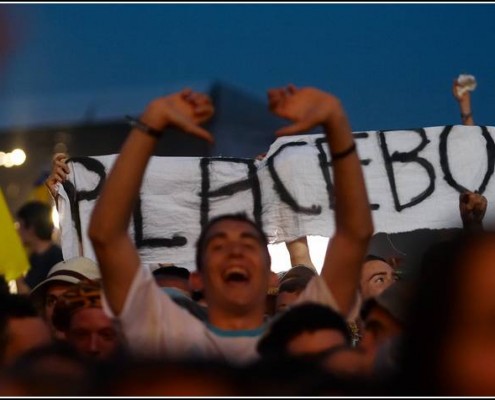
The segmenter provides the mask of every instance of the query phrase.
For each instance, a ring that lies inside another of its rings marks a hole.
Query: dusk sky
[[[291,82],[297,85],[312,85],[331,92],[340,97],[349,115],[353,130],[405,129],[461,123],[458,108],[451,94],[452,80],[462,72],[476,76],[478,86],[472,97],[474,119],[477,124],[493,125],[495,112],[495,4],[306,4],[302,3],[270,4],[67,4],[2,4],[3,17],[8,19],[12,48],[4,59],[0,93],[0,102],[30,97],[38,101],[53,101],[55,109],[69,106],[70,95],[81,93],[97,93],[121,89],[138,90],[143,87],[167,88],[172,83],[223,81],[247,91],[265,101],[266,89]]]

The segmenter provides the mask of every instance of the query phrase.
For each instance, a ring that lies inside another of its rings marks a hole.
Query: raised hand
[[[460,95],[458,91],[462,86],[457,79],[454,79],[452,88],[452,92],[454,97],[457,101],[459,105],[460,112],[463,125],[474,125],[474,122],[471,110],[471,96],[470,91],[466,90]]]
[[[312,87],[304,87],[299,89],[295,86],[291,84],[285,87],[270,89],[268,93],[269,109],[278,116],[294,122],[292,125],[282,128],[276,132],[276,136],[281,136],[295,134],[306,131],[318,125],[327,123],[331,119],[334,112],[342,108],[340,102],[337,98],[330,94]]]
[[[141,118],[143,122],[155,129],[161,131],[168,125],[176,126],[186,132],[198,137],[206,140],[211,143],[214,141],[213,137],[210,132],[199,126],[210,119],[214,113],[214,108],[211,99],[207,95],[187,89],[185,89],[177,93],[155,99],[149,103]]]
[[[48,189],[53,197],[56,198],[58,194],[57,184],[62,182],[66,180],[68,175],[70,171],[68,166],[66,162],[68,158],[67,154],[63,153],[58,153],[53,156],[52,161],[52,168],[50,176],[45,180],[45,185]]]
[[[452,88],[452,92],[455,99],[459,102],[465,101],[469,101],[470,97],[470,92],[467,90],[461,94],[460,95],[458,91],[462,86],[458,81],[457,79],[454,79]]]
[[[467,191],[460,194],[459,199],[459,206],[460,212],[464,227],[479,226],[481,225],[487,208],[487,199],[482,195],[478,193],[474,192]]]

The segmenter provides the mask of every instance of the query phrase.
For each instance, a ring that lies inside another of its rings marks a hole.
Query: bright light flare
[[[18,166],[22,165],[25,161],[27,157],[25,152],[21,149],[16,148],[18,149],[14,149],[11,153],[0,152],[0,166],[3,166],[7,168],[10,168],[14,166]]]
[[[52,219],[55,229],[57,229],[57,231],[60,227],[60,219],[58,211],[57,212],[56,206],[53,206],[52,209],[52,214],[51,212]]]
[[[25,152],[21,149],[14,149],[11,153],[11,158],[14,165],[18,166],[22,165],[25,161],[26,160],[26,156]]]

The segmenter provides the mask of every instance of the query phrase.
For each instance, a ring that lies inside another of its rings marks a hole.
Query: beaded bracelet
[[[461,118],[464,120],[469,118],[472,117],[472,113],[471,112],[467,114],[465,114],[461,113]]]
[[[354,142],[353,143],[348,149],[347,149],[343,151],[334,153],[332,151],[331,154],[330,152],[332,161],[333,161],[344,158],[351,154],[352,153],[356,150],[356,146]]]
[[[132,117],[128,115],[126,115],[126,119],[130,125],[134,128],[142,131],[158,139],[160,139],[163,133],[164,132],[155,129],[146,124],[140,120]]]

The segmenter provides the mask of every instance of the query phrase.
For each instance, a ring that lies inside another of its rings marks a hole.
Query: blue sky
[[[167,87],[170,82],[187,82],[221,80],[242,88],[263,100],[267,88],[290,83],[316,86],[340,96],[349,115],[353,130],[404,129],[460,123],[458,107],[451,94],[452,80],[461,73],[474,74],[479,84],[472,98],[475,123],[489,125],[495,124],[495,4],[296,4],[67,4],[32,4],[0,5],[9,22],[9,29],[15,39],[13,49],[5,60],[0,87],[0,100],[13,100],[31,95],[40,100],[54,96],[62,100],[80,92],[101,92],[122,88]]]

